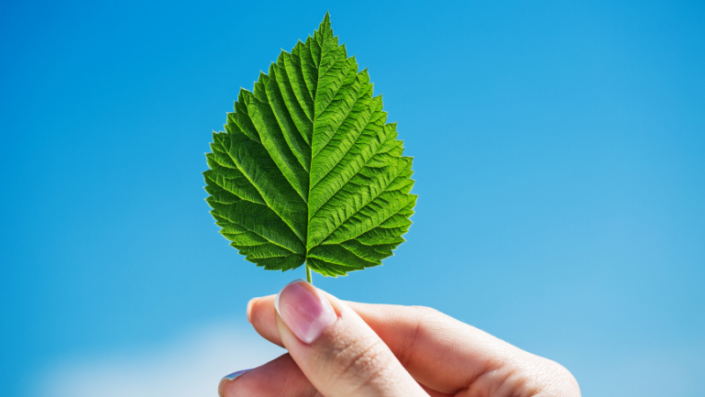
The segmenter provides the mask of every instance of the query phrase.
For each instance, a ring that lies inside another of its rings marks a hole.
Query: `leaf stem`
[[[308,283],[312,285],[312,279],[311,270],[307,263],[306,264],[306,276]]]

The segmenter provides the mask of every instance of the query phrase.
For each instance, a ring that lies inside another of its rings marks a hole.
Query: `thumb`
[[[319,290],[302,280],[297,280],[284,287],[277,296],[275,302],[277,327],[283,343],[296,363],[320,394],[330,397],[355,397],[359,396],[390,397],[405,396],[403,397],[428,396],[403,367],[388,347],[366,323],[351,309],[344,303],[334,297]]]

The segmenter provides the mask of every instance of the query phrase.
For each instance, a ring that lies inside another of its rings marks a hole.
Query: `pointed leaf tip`
[[[331,25],[329,12],[328,11],[325,15],[323,20],[319,26],[319,29],[318,29],[321,34],[325,33],[326,31],[330,31],[332,34],[332,30]]]

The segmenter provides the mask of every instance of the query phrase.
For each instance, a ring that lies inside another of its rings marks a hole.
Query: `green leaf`
[[[305,264],[311,269],[325,276],[344,275],[350,271],[378,265],[404,240],[401,236],[408,231],[417,196],[412,194],[412,159],[403,155],[402,141],[397,140],[396,123],[386,123],[387,113],[382,110],[382,98],[374,95],[367,70],[359,71],[354,57],[349,58],[344,45],[338,45],[327,13],[318,30],[304,42],[299,41],[290,53],[283,51],[266,74],[261,73],[253,91],[241,90],[233,113],[228,114],[225,132],[213,133],[212,152],[206,155],[210,169],[204,173],[211,212],[222,233],[247,260],[270,270],[289,270]]]

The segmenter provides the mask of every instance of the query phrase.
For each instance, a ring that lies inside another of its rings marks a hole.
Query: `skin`
[[[471,397],[580,397],[579,385],[569,371],[555,362],[526,352],[486,333],[430,308],[367,304],[343,301],[324,293],[336,312],[337,318],[313,343],[307,344],[297,339],[274,308],[275,295],[251,300],[247,309],[248,319],[260,335],[271,342],[286,348],[288,353],[233,380],[224,379],[219,386],[220,397],[360,397],[364,396],[385,397],[446,396]]]

